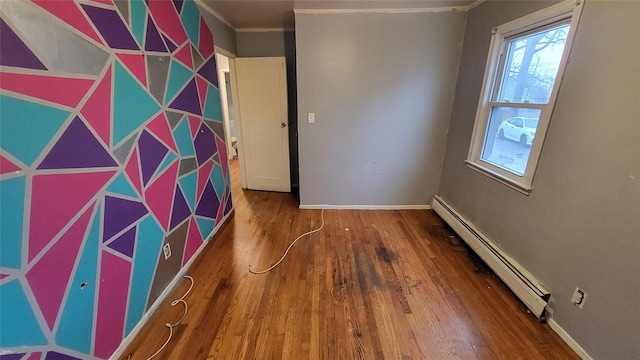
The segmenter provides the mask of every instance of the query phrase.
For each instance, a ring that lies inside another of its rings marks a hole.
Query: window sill
[[[532,190],[532,187],[513,180],[489,168],[477,163],[465,159],[466,166],[478,172],[487,176],[492,179],[509,187],[523,194],[528,196]]]

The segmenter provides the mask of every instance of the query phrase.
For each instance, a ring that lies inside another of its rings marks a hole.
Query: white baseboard
[[[211,239],[226,222],[230,215],[234,213],[235,207],[232,207],[230,211],[223,218],[221,222],[216,225],[210,234],[205,238],[210,240],[208,241],[204,241],[188,262],[185,264],[168,285],[128,335],[124,338],[119,346],[109,358],[111,360],[119,359],[123,353],[158,308],[166,299],[173,290],[183,276],[206,247]]]
[[[330,205],[326,204],[308,205],[304,205],[302,204],[298,206],[301,209],[325,209],[348,210],[414,210],[431,209],[431,205]]]
[[[548,323],[552,330],[554,330],[570,348],[576,352],[583,360],[594,360],[573,338],[553,319],[549,319]]]

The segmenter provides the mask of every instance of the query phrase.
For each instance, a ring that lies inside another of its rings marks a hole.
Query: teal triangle
[[[74,275],[55,337],[57,345],[88,354],[90,352],[92,339],[96,290],[98,259],[100,236],[101,212],[99,207],[95,215],[88,235],[85,241],[81,257]]]
[[[160,107],[150,94],[142,87],[137,82],[118,61],[116,62],[115,69],[115,76],[113,108],[113,141],[116,145],[139,127],[160,110]]]
[[[116,62],[115,69],[114,102],[113,127],[114,144],[118,143],[143,124],[156,113],[160,110],[160,107],[150,94],[131,76],[119,62]]]
[[[127,180],[125,175],[122,173],[108,186],[107,191],[114,193],[134,197],[138,197],[138,195],[128,180]]]
[[[0,181],[0,262],[0,267],[18,269],[21,267],[22,247],[23,240],[22,233],[24,212],[25,180],[25,176],[21,176]]]
[[[135,249],[133,270],[132,273],[131,288],[129,296],[127,317],[126,322],[126,335],[128,335],[142,317],[146,308],[146,304],[161,247],[164,239],[164,232],[152,216],[148,216],[138,225],[138,240]]]
[[[222,199],[224,193],[225,187],[225,180],[224,175],[220,166],[216,164],[213,168],[211,173],[210,178],[212,182],[219,199]]]
[[[132,23],[131,24],[132,31],[137,41],[142,49],[145,30],[145,23],[147,16],[147,9],[143,0],[134,0],[130,2]]]
[[[172,59],[169,72],[169,76],[168,83],[165,96],[165,104],[176,95],[192,77],[193,73],[191,70]]]
[[[220,95],[219,90],[215,87],[210,84],[208,89],[204,112],[204,117],[214,120],[222,121],[222,115],[221,108]]]
[[[173,132],[176,143],[181,157],[191,156],[195,155],[193,144],[189,127],[188,121],[184,120],[175,128]]]
[[[194,172],[179,180],[180,186],[182,189],[186,199],[192,211],[195,211],[196,200],[197,176],[198,172]]]
[[[0,147],[28,166],[32,164],[51,140],[69,116],[70,112],[3,95],[0,95]]]
[[[165,157],[164,160],[160,166],[156,171],[157,174],[161,174],[164,170],[170,166],[177,157],[172,151],[169,151]]]
[[[3,348],[44,345],[47,345],[47,341],[39,325],[19,280],[15,279],[0,286],[0,320],[0,343]]]
[[[185,1],[181,13],[181,21],[184,26],[190,41],[197,47],[199,43],[199,36],[200,14],[195,2],[196,1]]]
[[[206,218],[196,217],[196,220],[202,236],[205,241],[209,239],[208,238],[213,230],[215,224],[215,220],[213,219]]]

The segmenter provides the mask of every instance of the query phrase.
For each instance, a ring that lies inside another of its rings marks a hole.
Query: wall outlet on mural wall
[[[166,261],[171,255],[171,251],[170,244],[168,243],[163,246],[163,251],[165,259]]]

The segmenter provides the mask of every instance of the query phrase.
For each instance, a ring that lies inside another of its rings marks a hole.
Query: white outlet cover
[[[168,243],[163,246],[163,251],[165,259],[166,261],[171,255],[171,251],[170,244]]]

